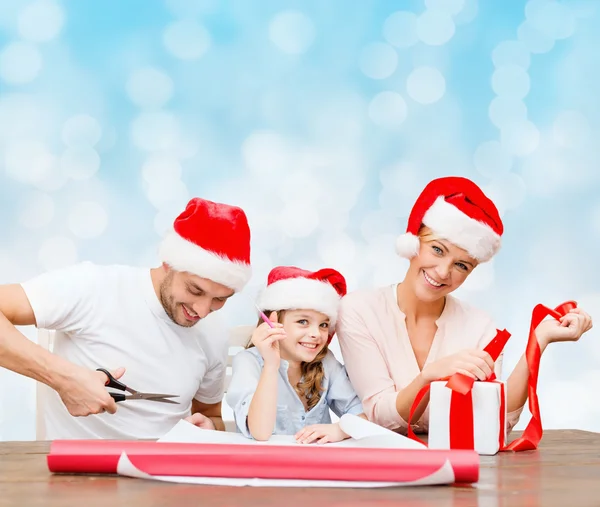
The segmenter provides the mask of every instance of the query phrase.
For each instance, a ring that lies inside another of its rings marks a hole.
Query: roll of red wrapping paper
[[[479,472],[479,455],[471,450],[386,449],[374,448],[348,448],[321,446],[273,446],[222,444],[201,444],[92,440],[55,440],[47,457],[49,471],[56,473],[82,473],[113,474],[117,472],[117,466],[121,453],[125,452],[135,467],[151,475],[242,478],[401,482],[413,481],[428,476],[441,468],[447,460],[451,463],[457,483],[477,483]]]

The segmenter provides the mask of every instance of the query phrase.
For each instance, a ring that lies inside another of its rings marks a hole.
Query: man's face
[[[176,271],[166,266],[167,274],[160,287],[160,301],[167,314],[175,324],[185,327],[191,327],[210,313],[223,307],[227,299],[235,293],[232,289],[216,282],[185,272]]]

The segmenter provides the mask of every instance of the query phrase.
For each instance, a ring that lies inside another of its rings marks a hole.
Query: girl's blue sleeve
[[[364,412],[361,402],[354,389],[350,381],[345,368],[332,354],[325,358],[327,360],[326,369],[330,376],[328,392],[326,396],[327,402],[332,411],[339,417],[345,414],[349,414],[358,415]]]
[[[234,418],[238,431],[248,438],[252,438],[247,425],[247,419],[250,403],[258,385],[261,372],[261,366],[255,357],[249,351],[242,351],[235,355],[232,362],[232,378],[226,396],[227,403],[233,410]]]

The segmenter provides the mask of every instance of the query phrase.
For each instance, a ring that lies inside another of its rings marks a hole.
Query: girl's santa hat
[[[489,261],[500,248],[503,225],[495,205],[473,181],[462,177],[446,177],[431,181],[422,192],[415,203],[409,217],[407,231],[397,239],[396,250],[400,256],[410,258],[418,254],[420,246],[418,234],[421,225],[428,226],[439,239],[445,239],[467,251],[471,256],[481,262]]]
[[[268,276],[267,286],[261,293],[256,304],[262,311],[295,310],[304,309],[318,311],[328,316],[330,320],[330,327],[333,328],[337,319],[337,313],[340,300],[346,293],[347,289],[345,279],[338,271],[328,268],[313,272],[294,267],[283,266],[272,269]]]
[[[246,215],[241,208],[193,197],[189,202],[186,208],[174,221],[173,228],[164,238],[159,249],[159,259],[178,271],[185,271],[229,287],[237,292],[241,290],[251,277],[250,257],[250,231]]]

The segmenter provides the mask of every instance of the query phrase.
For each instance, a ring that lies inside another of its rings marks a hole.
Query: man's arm
[[[191,412],[193,418],[193,414],[199,413],[208,418],[214,423],[215,429],[221,431],[225,431],[225,427],[224,423],[222,419],[222,402],[211,404],[206,404],[199,401],[193,398],[192,403],[192,408]]]
[[[53,354],[31,341],[16,329],[15,325],[36,325],[35,314],[22,286],[17,284],[0,285],[0,366],[46,384],[58,392],[71,415],[82,416],[106,411],[112,413],[116,412],[116,404],[104,387],[106,376],[99,372],[91,371],[73,364]]]

